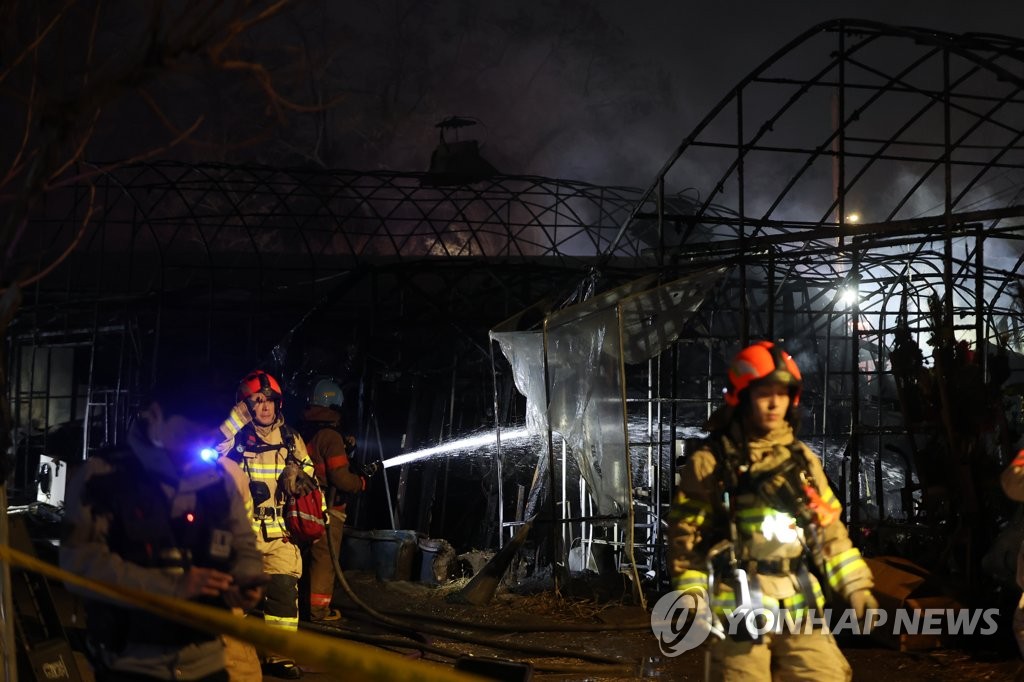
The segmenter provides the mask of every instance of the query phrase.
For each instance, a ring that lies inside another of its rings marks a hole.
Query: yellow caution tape
[[[315,633],[289,631],[266,625],[261,619],[236,617],[228,611],[188,601],[83,578],[5,545],[0,545],[0,559],[9,563],[62,582],[84,588],[104,597],[155,613],[168,619],[218,635],[225,635],[248,642],[260,649],[287,656],[305,665],[326,671],[344,671],[345,678],[390,681],[397,680],[451,682],[478,682],[484,679],[435,662],[415,660],[371,646]]]

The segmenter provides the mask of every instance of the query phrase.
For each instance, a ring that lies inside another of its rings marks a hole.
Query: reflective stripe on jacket
[[[784,468],[795,457],[801,457],[806,462],[797,462],[813,486],[810,492],[814,502],[810,512],[804,509],[806,519],[798,519],[794,508],[781,508],[777,499],[767,500],[762,487],[734,491],[732,498],[738,542],[737,556],[740,561],[793,559],[802,555],[812,529],[820,547],[830,587],[845,598],[854,591],[874,587],[869,569],[850,540],[846,528],[838,518],[841,507],[830,488],[818,457],[803,444],[795,440],[790,426],[786,424],[762,438],[748,441],[747,455],[739,453],[733,455],[749,466],[749,474],[760,483],[771,478],[770,473]],[[729,537],[728,519],[723,503],[722,462],[718,461],[711,445],[707,444],[694,453],[680,472],[681,480],[668,519],[668,559],[674,585],[692,582],[692,572],[708,572],[707,552],[715,544]],[[800,591],[795,575],[759,575],[764,596],[770,600],[790,599]],[[728,436],[714,446],[720,452],[732,442],[742,442],[738,427],[734,424]],[[816,598],[820,588],[816,580],[811,580]]]
[[[284,426],[283,417],[279,416],[270,426],[261,426],[251,422],[232,439],[227,440],[218,447],[219,452],[237,462],[252,484],[264,484],[269,492],[268,498],[254,505],[254,512],[251,517],[252,528],[259,538],[270,540],[287,536],[283,513],[284,491],[279,489],[279,480],[286,465],[289,449],[282,432],[282,426],[293,439],[294,456],[299,462],[304,472],[313,477],[314,469],[301,436],[295,431]]]

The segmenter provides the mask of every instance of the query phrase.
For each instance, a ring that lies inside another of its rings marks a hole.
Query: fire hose
[[[382,613],[365,603],[355,592],[346,579],[339,560],[340,548],[334,546],[330,533],[327,534],[328,547],[335,575],[346,594],[359,608],[379,622],[394,628],[425,645],[426,641],[424,633],[484,646],[527,654],[533,654],[542,656],[571,657],[613,666],[635,665],[614,657],[597,654],[567,651],[549,647],[514,645],[502,639],[464,633],[441,626],[427,624],[411,625],[401,620]],[[336,490],[332,487],[328,496],[328,506],[332,508],[335,497]],[[476,628],[479,624],[462,622],[456,624]],[[558,631],[576,631],[572,628],[560,628],[551,628]],[[595,628],[581,627],[580,632],[594,631]],[[524,629],[509,626],[508,631],[524,631]],[[622,629],[617,627],[609,626],[597,629]],[[543,631],[549,628],[538,627],[536,631]],[[414,648],[425,649],[423,645]],[[492,627],[489,629],[505,629]],[[577,666],[572,670],[580,670]],[[602,666],[601,670],[608,670]]]

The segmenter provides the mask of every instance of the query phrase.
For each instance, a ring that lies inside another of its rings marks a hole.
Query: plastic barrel
[[[412,579],[413,565],[417,550],[417,535],[415,531],[401,530],[373,530],[371,534],[374,569],[378,578],[382,580],[408,580]]]

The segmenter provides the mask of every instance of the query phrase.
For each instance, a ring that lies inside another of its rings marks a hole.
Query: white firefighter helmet
[[[315,384],[310,397],[310,406],[315,405],[327,407],[335,406],[340,407],[343,403],[343,395],[341,389],[338,384],[331,380],[326,378],[320,380]]]

